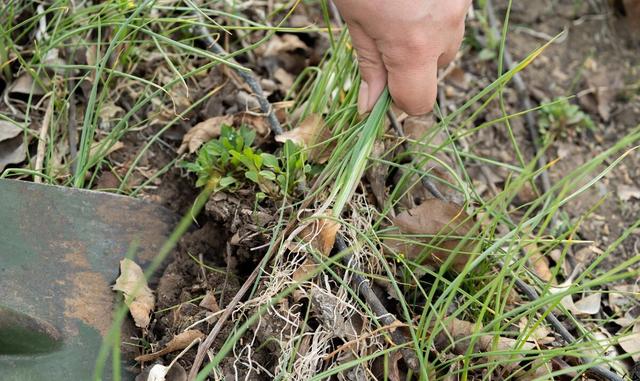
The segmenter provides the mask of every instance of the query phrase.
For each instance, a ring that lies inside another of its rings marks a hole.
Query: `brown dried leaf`
[[[234,115],[226,115],[224,116],[219,116],[210,118],[193,126],[184,136],[182,143],[178,150],[179,155],[186,152],[188,148],[189,153],[195,153],[201,145],[211,140],[220,136],[222,124],[233,125]]]
[[[316,163],[323,164],[329,159],[332,151],[332,146],[328,144],[322,144],[331,138],[331,132],[324,123],[324,121],[320,115],[316,114],[311,114],[304,119],[298,126],[291,130],[281,134],[275,138],[277,142],[284,143],[289,140],[303,147],[311,148],[309,152],[309,160]]]
[[[181,350],[189,346],[195,340],[201,339],[205,336],[201,331],[197,330],[187,330],[177,335],[165,345],[165,346],[162,350],[148,354],[138,356],[134,359],[138,362],[147,362],[152,361],[166,354],[180,350]]]
[[[545,281],[550,282],[554,279],[549,266],[549,261],[547,257],[541,253],[536,243],[530,243],[525,245],[524,249],[527,254],[530,263],[532,267],[533,272],[541,279]]]
[[[245,125],[251,127],[256,133],[257,137],[264,137],[268,135],[270,131],[269,123],[266,116],[247,112],[241,112],[234,115],[233,124],[236,126]]]
[[[626,16],[627,21],[633,33],[637,33],[640,32],[640,1],[636,0],[622,0]]]
[[[146,328],[150,322],[150,313],[153,309],[155,304],[155,298],[151,290],[148,286],[143,271],[136,263],[126,258],[120,261],[120,268],[121,274],[117,279],[113,287],[113,290],[124,292],[125,302],[129,308],[136,325],[141,328]]]
[[[302,243],[296,245],[292,250],[297,252],[306,251],[306,246],[310,244],[313,249],[317,250],[325,256],[329,255],[334,245],[337,233],[340,228],[340,224],[334,220],[327,218],[322,218],[314,220],[310,223],[300,232],[299,237],[302,241]]]
[[[300,237],[304,241],[310,243],[313,248],[321,252],[323,255],[328,256],[331,252],[331,250],[336,241],[336,235],[340,229],[340,224],[333,220],[324,217],[323,219],[315,220],[300,233]]]
[[[300,282],[309,277],[315,270],[319,266],[316,262],[309,258],[308,258],[293,272],[292,279],[296,282]]]
[[[456,256],[452,263],[452,268],[457,271],[463,270],[468,258],[466,254],[472,247],[473,242],[469,241],[459,248],[460,238],[446,238],[450,236],[464,237],[473,227],[473,223],[463,208],[455,204],[437,199],[429,199],[416,207],[401,213],[392,220],[393,225],[399,229],[401,234],[422,235],[436,235],[440,237],[430,238],[409,238],[409,242],[418,240],[424,243],[436,246],[442,250],[431,250],[426,258],[425,262],[437,267],[446,261],[452,250],[456,249]],[[402,239],[387,239],[386,242],[395,250],[405,254],[409,258],[413,260],[422,259],[421,255],[424,250],[424,246],[402,241]]]
[[[211,292],[207,292],[205,296],[200,303],[199,306],[209,310],[215,313],[221,310],[217,301],[214,294]]]

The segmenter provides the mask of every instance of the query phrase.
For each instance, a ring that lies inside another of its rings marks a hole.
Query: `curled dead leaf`
[[[289,140],[303,147],[310,148],[309,155],[309,160],[316,163],[322,164],[326,162],[329,158],[333,149],[332,145],[326,143],[331,137],[331,131],[326,126],[322,117],[317,114],[311,114],[304,119],[298,126],[291,130],[283,133],[276,137],[276,142],[284,143]]]
[[[217,312],[221,310],[213,292],[207,292],[205,296],[200,303],[199,306],[204,308],[212,312]]]
[[[151,290],[148,286],[143,272],[139,265],[129,259],[126,258],[120,261],[120,269],[121,273],[113,286],[113,290],[123,292],[125,299],[125,303],[129,308],[131,314],[134,319],[136,326],[142,328],[146,328],[150,322],[150,314],[154,307],[155,303],[155,298]]]
[[[437,199],[429,199],[412,209],[403,212],[392,219],[393,226],[399,229],[400,237],[388,238],[385,241],[392,249],[407,256],[410,260],[418,260],[437,267],[443,264],[455,250],[455,256],[452,263],[452,268],[457,271],[462,270],[467,262],[469,253],[473,246],[473,241],[468,240],[461,245],[461,237],[465,237],[473,227],[473,222],[461,206]],[[409,235],[418,235],[421,237],[409,237]],[[425,245],[429,244],[430,248],[425,250]]]
[[[181,350],[189,346],[193,341],[204,338],[204,334],[198,330],[187,330],[177,335],[165,345],[165,346],[162,350],[148,354],[142,355],[135,358],[136,362],[147,362],[152,361],[166,354],[180,350]]]
[[[0,173],[4,170],[5,166],[11,164],[16,164],[22,162],[26,157],[26,153],[27,149],[23,135],[21,134],[23,130],[12,123],[0,119]]]
[[[339,230],[341,225],[333,219],[325,218],[320,218],[312,221],[299,233],[298,237],[301,241],[293,246],[291,250],[295,252],[309,252],[309,246],[313,249],[318,251],[325,256],[329,255],[335,243],[337,233]]]

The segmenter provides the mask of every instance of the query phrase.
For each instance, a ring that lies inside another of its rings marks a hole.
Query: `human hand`
[[[371,110],[387,84],[391,95],[396,105],[410,115],[420,115],[431,111],[435,102],[437,93],[437,69],[449,63],[455,58],[464,34],[464,19],[472,0],[333,0],[348,25],[352,40],[357,53],[362,79],[358,102],[358,112],[363,113]]]

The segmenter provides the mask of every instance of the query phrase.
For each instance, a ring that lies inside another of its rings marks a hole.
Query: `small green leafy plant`
[[[272,198],[289,195],[295,191],[297,185],[304,181],[306,174],[310,171],[310,167],[305,161],[305,157],[302,150],[291,141],[286,142],[279,157],[252,147],[256,137],[255,131],[245,126],[235,129],[227,125],[222,125],[220,137],[205,144],[200,148],[195,162],[186,162],[181,165],[198,176],[196,186],[201,187],[212,182],[216,192],[225,189],[237,189],[247,180],[257,185],[261,189],[257,194],[258,199],[262,199],[268,196]]]
[[[563,98],[543,106],[541,110],[542,115],[539,121],[539,126],[541,134],[547,138],[551,135],[563,138],[567,138],[571,129],[575,130],[572,135],[580,132],[585,128],[591,131],[595,131],[595,124],[588,114],[584,113],[578,106],[570,103],[569,100]]]

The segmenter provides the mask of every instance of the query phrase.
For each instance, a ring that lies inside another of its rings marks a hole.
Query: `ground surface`
[[[521,74],[534,107],[561,97],[576,96],[570,99],[593,123],[593,128],[561,123],[536,131],[543,137],[553,133],[554,141],[545,153],[546,160],[553,163],[548,173],[551,184],[558,182],[568,173],[607,149],[640,124],[640,40],[634,30],[638,22],[620,13],[620,8],[588,1],[542,1],[533,3],[514,1],[511,13],[507,47],[516,61],[522,59],[558,33],[565,33]],[[222,192],[212,196],[191,230],[180,241],[167,266],[151,284],[158,298],[152,320],[139,343],[147,353],[161,348],[186,328],[197,329],[206,334],[266,252],[277,209],[271,204],[256,204],[255,193],[246,191],[233,193]],[[161,203],[180,215],[187,213],[198,193],[193,176],[175,164],[184,134],[200,122],[218,116],[256,110],[256,100],[240,79],[227,68],[217,67],[188,80],[188,94],[180,89],[140,110],[135,117],[147,123],[145,128],[129,132],[120,139],[123,145],[107,156],[108,165],[97,171],[91,188],[110,191],[122,187],[140,197]],[[554,222],[558,230],[582,219],[574,238],[590,242],[569,249],[570,267],[588,263],[640,218],[640,153],[633,151],[599,183],[562,208]],[[276,43],[269,43],[255,53],[239,55],[236,60],[254,71],[272,102],[282,101],[296,76],[307,66],[317,65],[329,45],[326,36],[318,32],[294,34],[278,33]],[[237,349],[246,352],[234,353],[221,362],[217,379],[271,380],[280,356],[272,340],[285,330],[280,319],[268,316],[241,337]],[[473,94],[488,86],[497,76],[497,57],[484,55],[481,48],[470,43],[464,46],[457,60],[442,72],[439,101],[445,113],[454,112]],[[465,147],[479,156],[517,165],[515,154],[509,147],[509,136],[501,124],[481,130]],[[486,197],[498,194],[509,180],[500,167],[476,165],[466,168],[478,192]],[[171,70],[159,56],[148,55],[140,64],[129,68],[132,74],[166,83],[171,77]],[[112,115],[102,114],[104,124],[114,123],[130,106],[142,89],[123,86],[111,95]],[[601,266],[606,271],[637,255],[640,237],[632,233]],[[314,329],[324,324],[322,313],[313,305],[332,305],[297,299],[292,306],[281,304],[275,310],[285,316],[305,311],[316,316],[307,323]],[[527,161],[537,154],[524,118],[513,118],[511,123],[516,141]],[[288,24],[292,27],[323,23],[319,7],[309,4],[298,9]],[[120,184],[146,143],[175,117],[180,114],[173,126],[161,135],[161,143],[154,144],[144,153],[126,184]],[[509,85],[505,90],[505,113],[521,112],[523,94]],[[486,38],[485,25],[480,17],[471,15],[468,29],[469,40]],[[495,101],[475,119],[475,126],[503,115]],[[227,324],[211,347],[211,354],[219,351],[234,326]],[[530,187],[517,195],[516,207],[531,201],[536,191]],[[192,349],[177,362],[188,371],[196,353]],[[184,112],[194,102],[212,92],[212,97],[192,110]],[[500,22],[506,10],[506,1],[495,4]],[[348,341],[345,336],[332,339],[331,348],[336,348]],[[245,9],[242,14],[259,21],[262,13]],[[339,379],[367,379],[362,375],[345,373]],[[248,36],[243,45],[257,41],[264,33]],[[418,123],[432,124],[436,116],[418,118]],[[606,296],[602,302],[607,312],[614,310]],[[205,295],[213,295],[215,304],[204,304]],[[285,124],[294,120],[292,116],[278,115]],[[174,353],[159,358],[166,364],[174,357]],[[543,112],[533,112],[537,122],[545,117]],[[407,375],[402,364],[396,374]],[[400,308],[392,302],[385,302],[391,308]],[[21,168],[19,162],[8,168]],[[402,119],[407,129],[410,120]],[[10,112],[3,104],[1,111]],[[85,108],[79,99],[78,108]],[[569,277],[569,270],[560,278]]]

